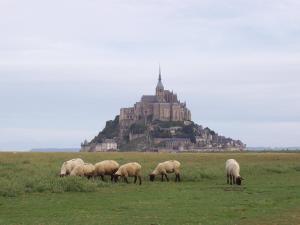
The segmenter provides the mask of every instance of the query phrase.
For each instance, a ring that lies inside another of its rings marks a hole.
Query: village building
[[[118,148],[118,146],[114,139],[105,139],[104,142],[100,143],[89,144],[85,139],[85,142],[81,144],[81,151],[92,152],[99,152],[116,151]]]

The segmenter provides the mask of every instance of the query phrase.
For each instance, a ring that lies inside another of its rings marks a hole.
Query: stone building
[[[110,151],[117,150],[117,143],[112,139],[105,139],[104,142],[99,144],[95,146],[95,151]]]
[[[116,151],[118,146],[117,147],[117,143],[112,139],[106,139],[101,143],[91,143],[93,144],[88,143],[85,139],[84,143],[81,144],[81,151],[88,152],[101,152],[112,151]]]
[[[155,95],[143,95],[140,101],[134,104],[134,106],[129,108],[121,108],[120,111],[119,122],[121,127],[127,127],[139,120],[151,121],[157,120],[164,121],[191,121],[191,114],[190,110],[186,107],[186,103],[181,103],[178,99],[176,94],[168,90],[165,90],[162,82],[161,75],[161,71],[159,68],[159,77],[157,85],[155,91]]]
[[[193,145],[189,138],[155,138],[154,141],[155,144],[162,145],[163,143],[163,147],[160,148],[159,151],[165,150],[168,151],[175,151],[173,150],[181,151],[186,150],[192,147]]]

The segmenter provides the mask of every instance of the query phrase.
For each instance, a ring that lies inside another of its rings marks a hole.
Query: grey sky
[[[182,1],[176,0],[140,1],[32,1],[0,0],[0,100],[1,104],[0,117],[0,150],[27,149],[35,147],[67,147],[78,146],[84,138],[90,139],[102,129],[106,120],[113,119],[119,112],[119,108],[129,106],[139,100],[142,94],[152,94],[156,85],[158,72],[158,63],[162,64],[162,76],[165,88],[174,90],[182,101],[186,100],[194,121],[211,128],[223,135],[242,140],[249,146],[300,146],[300,13],[300,2],[295,0],[267,1]]]

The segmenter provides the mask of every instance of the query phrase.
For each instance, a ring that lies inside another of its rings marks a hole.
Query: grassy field
[[[273,224],[300,225],[300,153],[211,153],[189,154],[127,153],[0,153],[0,224],[40,224],[120,224],[124,225],[129,224],[146,225],[155,224],[165,225],[212,224]],[[80,156],[85,161],[94,163],[106,159],[116,159],[120,164],[136,160],[143,166],[143,186],[131,184],[105,182],[76,177],[65,177],[61,179],[58,175],[62,161]],[[169,159],[178,159],[182,164],[182,183],[174,183],[174,175],[169,176],[173,181],[161,183],[158,178],[154,183],[148,182],[148,175],[153,169],[157,163]],[[241,166],[241,174],[245,179],[243,186],[231,186],[226,184],[224,169],[225,159],[234,158],[238,160]]]

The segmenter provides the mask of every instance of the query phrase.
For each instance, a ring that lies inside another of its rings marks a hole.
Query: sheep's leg
[[[112,173],[111,177],[111,181],[113,181],[114,175]]]
[[[179,176],[177,178],[179,183],[181,181],[180,178],[180,174],[176,175]]]
[[[232,175],[230,175],[230,185],[232,185],[232,181],[233,179]]]
[[[137,176],[135,176],[134,178],[134,182],[135,184],[137,180]]]
[[[139,180],[139,185],[143,184],[142,183],[141,176],[138,176]]]
[[[236,184],[236,179],[234,175],[233,178],[233,184]]]
[[[100,176],[102,180],[103,182],[104,180],[104,175],[100,175]]]
[[[227,174],[227,184],[229,184],[229,174]]]
[[[164,174],[164,176],[165,176],[167,181],[169,182],[169,180],[167,174]]]
[[[163,183],[164,179],[164,174],[161,174],[161,180]]]
[[[129,183],[127,177],[124,177],[125,182],[128,184]]]
[[[118,176],[114,176],[114,181],[116,184],[118,180]]]

